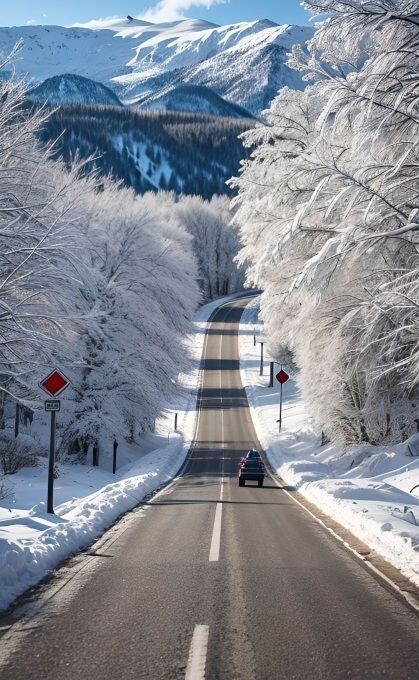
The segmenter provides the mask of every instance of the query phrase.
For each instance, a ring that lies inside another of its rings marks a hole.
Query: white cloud
[[[26,23],[27,26],[34,26],[38,24],[38,22],[36,20],[32,19],[33,20],[28,20]]]
[[[203,7],[207,9],[214,5],[227,3],[230,0],[158,0],[154,7],[152,7],[142,14],[139,18],[154,22],[170,21],[180,19],[185,17],[184,12],[193,7]]]
[[[119,17],[115,15],[102,18],[90,20],[90,21],[80,23],[78,22],[70,25],[70,27],[79,27],[91,29],[96,30],[101,29],[105,29],[115,25],[116,23],[124,21],[124,17]]]

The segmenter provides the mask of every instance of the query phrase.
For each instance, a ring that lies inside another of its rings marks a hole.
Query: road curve
[[[211,319],[202,366],[202,381],[196,437],[181,477],[114,528],[97,548],[58,569],[54,579],[54,593],[40,613],[10,627],[14,614],[0,621],[0,628],[7,632],[0,641],[0,679],[5,680],[76,680],[112,680],[120,679],[192,680],[361,679],[390,678],[406,680],[418,677],[419,628],[416,615],[369,574],[353,556],[282,490],[268,480],[264,488],[238,486],[236,471],[241,453],[258,444],[240,377],[237,336],[245,298],[221,306]],[[51,585],[37,590],[30,607],[39,606]]]

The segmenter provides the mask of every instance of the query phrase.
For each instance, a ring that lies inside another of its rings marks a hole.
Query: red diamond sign
[[[289,377],[290,377],[285,371],[281,369],[276,375],[276,378],[279,383],[283,384],[288,381]]]
[[[55,397],[62,393],[71,383],[59,370],[56,369],[50,373],[44,380],[40,382],[40,387],[51,396]]]

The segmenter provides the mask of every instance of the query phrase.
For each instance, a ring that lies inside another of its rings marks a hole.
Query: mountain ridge
[[[9,54],[17,42],[22,41],[19,57],[13,67],[18,73],[28,76],[33,87],[52,77],[64,74],[78,75],[101,83],[112,90],[125,104],[158,96],[160,88],[183,84],[210,87],[220,96],[258,116],[281,87],[288,85],[293,88],[303,89],[305,85],[297,72],[291,71],[286,65],[287,55],[293,43],[304,43],[313,35],[313,28],[278,24],[266,19],[220,26],[201,20],[186,20],[156,24],[128,18],[89,23],[70,27],[48,26],[0,27],[0,51],[5,55]]]
[[[147,98],[144,103],[141,100],[131,105],[137,108],[148,110],[190,112],[234,118],[254,118],[254,116],[247,110],[221,97],[210,88],[199,85],[191,85],[181,84],[165,88],[155,96]]]

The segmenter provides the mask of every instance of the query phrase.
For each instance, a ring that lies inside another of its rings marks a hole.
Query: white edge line
[[[132,511],[128,511],[117,518],[113,525],[104,531],[102,535],[90,544],[83,550],[70,555],[57,565],[53,572],[61,570],[66,562],[72,558],[86,555],[82,563],[74,566],[66,576],[60,578],[57,584],[47,586],[46,591],[41,599],[37,599],[20,604],[12,603],[13,611],[22,611],[22,615],[12,624],[6,626],[7,631],[0,639],[5,642],[9,642],[15,634],[27,626],[31,621],[35,620],[45,607],[49,605],[56,595],[61,591],[93,562],[94,558],[87,555],[86,551],[95,552],[99,547],[103,550],[107,549],[129,528],[125,525],[127,517],[134,521],[134,515],[131,515]],[[191,442],[188,454],[175,477],[161,489],[153,494],[149,502],[150,504],[168,492],[177,482],[182,475],[190,456],[197,433],[201,409],[199,409],[193,438]],[[223,305],[219,306],[211,314],[206,322],[205,337],[201,360],[205,355],[209,336],[208,331],[212,322],[213,317]],[[11,652],[7,654],[5,649],[0,654],[0,669],[2,663],[6,664]],[[199,385],[197,393],[198,397],[202,384],[202,370],[200,370]],[[145,498],[132,509],[147,507],[143,505]],[[24,598],[29,589],[16,599]],[[38,588],[39,584],[35,584],[34,588]]]
[[[209,626],[198,624],[195,627],[190,647],[188,662],[185,676],[185,680],[205,680],[205,672],[209,634]]]
[[[5,642],[10,642],[14,636],[39,616],[59,592],[65,589],[68,584],[75,579],[93,562],[94,558],[87,555],[86,550],[96,551],[99,547],[103,550],[107,549],[129,528],[124,525],[127,517],[134,518],[129,511],[120,516],[100,537],[87,546],[85,550],[79,551],[60,562],[53,571],[56,572],[62,569],[66,561],[82,555],[86,556],[82,563],[74,566],[66,576],[60,578],[59,583],[47,587],[42,599],[37,599],[20,604],[12,603],[13,611],[21,610],[22,614],[13,624],[5,626],[6,632],[0,639]],[[150,503],[166,493],[173,487],[182,475],[190,457],[198,429],[201,408],[198,409],[193,439],[191,441],[188,453],[176,476],[166,485],[152,496]],[[206,321],[205,336],[201,360],[205,357],[209,336],[208,331],[215,315],[222,307],[237,299],[242,299],[238,297],[220,305],[214,310]],[[6,651],[4,648],[0,654],[0,668],[7,663],[10,656],[15,650]],[[197,399],[202,388],[203,371],[200,369]],[[29,589],[16,599],[24,598]],[[144,501],[140,501],[134,509],[142,506]],[[35,589],[41,584],[35,584]]]
[[[350,552],[364,565],[373,572],[404,600],[411,609],[418,613],[419,607],[415,600],[411,597],[407,591],[401,590],[399,586],[355,549],[344,539],[312,512],[292,494],[284,489],[282,484],[279,482],[271,471],[271,466],[265,448],[262,447],[256,430],[255,421],[257,418],[257,414],[248,396],[248,388],[243,384],[240,351],[240,344],[239,347],[239,362],[242,385],[245,391],[256,440],[258,444],[259,449],[263,452],[268,464],[266,468],[270,477],[278,487],[308,514]],[[240,335],[240,322],[239,324],[239,337]]]
[[[354,554],[356,558],[374,572],[389,585],[399,594],[401,595],[414,610],[419,612],[419,607],[413,599],[406,592],[401,590],[397,584],[388,577],[348,543],[345,539],[335,532],[332,528],[327,526],[322,520],[313,513],[302,503],[297,499],[291,493],[284,489],[282,485],[268,469],[269,475],[278,487],[297,504],[319,524],[325,529],[337,540],[344,545],[346,549]]]

